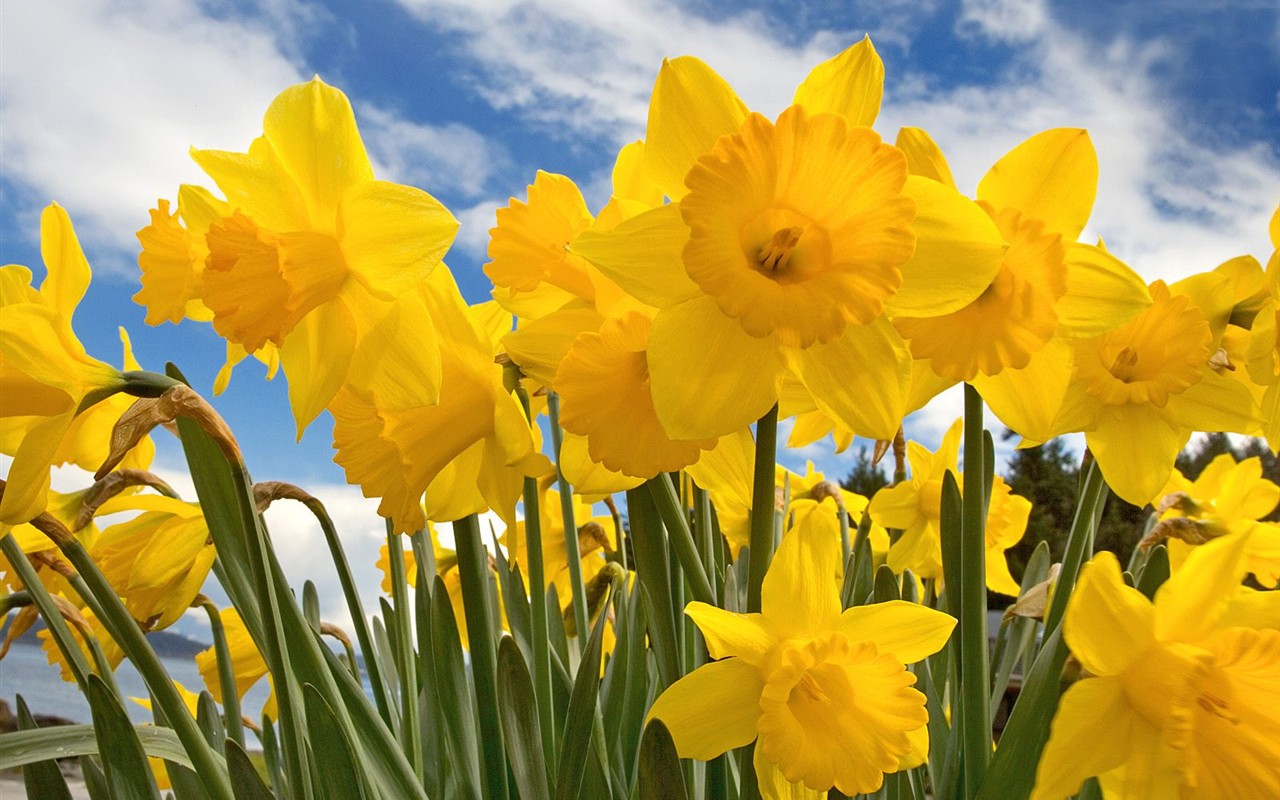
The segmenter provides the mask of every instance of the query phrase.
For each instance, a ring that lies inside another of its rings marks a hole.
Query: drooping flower
[[[1110,487],[1122,498],[1137,506],[1151,501],[1170,478],[1176,457],[1194,431],[1255,431],[1258,425],[1251,393],[1242,383],[1217,373],[1209,364],[1232,304],[1231,286],[1225,276],[1206,272],[1169,287],[1162,280],[1150,284],[1152,305],[1126,324],[1104,334],[1075,341],[1073,369],[1064,400],[1050,429],[1055,434],[1081,430]]]
[[[979,209],[942,184],[907,175],[906,158],[867,127],[878,112],[883,69],[868,40],[816,67],[775,122],[747,110],[731,88],[706,65],[690,56],[664,62],[653,93],[644,150],[646,171],[673,202],[627,219],[609,231],[583,233],[571,247],[639,300],[657,309],[647,353],[655,410],[669,437],[687,440],[715,438],[749,426],[778,401],[782,377],[790,370],[800,377],[821,410],[862,435],[890,439],[901,421],[910,369],[909,353],[884,313],[932,309],[945,313],[963,306],[991,282],[1005,247],[995,227]],[[848,364],[859,364],[858,391],[847,378]]]
[[[736,614],[697,602],[688,604],[685,612],[703,631],[713,661],[672,684],[656,701],[648,714],[668,725],[680,756],[707,760],[756,740],[756,770],[765,798],[808,797],[835,788],[850,796],[877,790],[885,774],[922,763],[928,718],[923,695],[912,686],[916,679],[904,666],[934,653],[944,645],[956,621],[940,612],[902,601],[841,609],[836,581],[839,546],[832,538],[815,531],[797,530],[785,535],[763,583],[762,613]]]
[[[225,201],[189,186],[180,191],[179,205],[186,236],[165,206],[152,213],[153,223],[141,232],[143,287],[136,300],[147,304],[151,324],[207,309],[219,334],[245,352],[257,353],[269,344],[279,348],[299,435],[345,384],[385,395],[383,404],[404,408],[432,404],[439,398],[440,369],[434,326],[420,304],[400,302],[439,264],[459,225],[443,204],[419,189],[375,179],[348,100],[340,91],[316,79],[284,90],[270,105],[264,119],[264,133],[243,153],[193,149],[191,155],[223,192]]]
[[[996,162],[977,186],[977,204],[988,214],[1009,246],[994,280],[973,302],[950,314],[902,315],[893,320],[917,359],[926,360],[933,372],[944,379],[971,382],[999,417],[1028,440],[1043,441],[1070,374],[1070,341],[1096,335],[1124,323],[1151,304],[1144,283],[1130,268],[1101,248],[1076,242],[1089,217],[1096,191],[1098,171],[1096,155],[1086,130],[1058,128],[1033,135]],[[912,174],[932,176],[953,187],[944,155],[924,130],[903,128],[897,143],[907,154]]]
[[[1036,777],[1033,800],[1073,796],[1087,777],[1100,776],[1106,796],[1122,800],[1269,797],[1280,795],[1280,723],[1272,711],[1280,702],[1280,594],[1259,593],[1269,610],[1268,629],[1255,629],[1233,612],[1243,570],[1244,537],[1233,534],[1196,549],[1183,568],[1158,590],[1154,603],[1125,583],[1113,553],[1100,551],[1084,569],[1068,604],[1064,626],[1066,641],[1089,676],[1071,686],[1062,697]]]
[[[73,463],[90,471],[98,469],[107,455],[111,428],[132,400],[114,393],[125,385],[124,373],[88,355],[72,328],[72,318],[89,285],[91,272],[66,211],[53,203],[41,215],[41,248],[47,274],[38,291],[32,288],[32,272],[19,264],[0,267],[0,388],[0,452],[13,456],[3,500],[0,504],[0,520],[15,525],[32,519],[44,510],[51,466]],[[124,466],[146,467],[155,449],[148,438],[126,458]],[[137,369],[124,330],[125,369]]]
[[[963,476],[958,469],[958,454],[964,421],[956,420],[946,433],[938,450],[932,453],[914,440],[907,443],[911,475],[908,481],[882,488],[870,499],[869,512],[875,521],[886,528],[902,530],[902,535],[889,549],[887,563],[894,572],[899,574],[908,569],[923,578],[944,578],[941,547],[941,500],[944,475],[949,471],[955,474],[958,488],[963,487]],[[1029,518],[1031,502],[1015,494],[1000,476],[995,475],[993,481],[985,526],[986,552],[986,584],[989,589],[1011,596],[1019,595],[1019,585],[1010,575],[1005,551],[1022,539]]]

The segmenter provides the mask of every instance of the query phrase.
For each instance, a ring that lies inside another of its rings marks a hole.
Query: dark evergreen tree
[[[1075,512],[1078,476],[1078,457],[1071,453],[1061,439],[1054,439],[1041,446],[1016,450],[1007,467],[1005,478],[1014,493],[1031,501],[1032,508],[1026,533],[1019,544],[1007,551],[1011,571],[1016,579],[1020,579],[1028,559],[1040,541],[1048,541],[1054,561],[1059,561]],[[1003,436],[1006,440],[1017,434],[1007,431]]]
[[[860,447],[855,459],[854,467],[850,473],[841,483],[844,489],[857,493],[869,498],[879,489],[889,484],[890,480],[882,466],[874,463],[866,447]]]

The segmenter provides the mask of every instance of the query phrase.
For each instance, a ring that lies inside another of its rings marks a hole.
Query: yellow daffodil
[[[0,407],[0,452],[14,456],[0,508],[0,521],[16,524],[28,521],[44,510],[51,466],[73,463],[93,472],[107,456],[111,427],[133,400],[113,393],[125,385],[124,373],[88,355],[72,329],[72,318],[89,285],[91,272],[65,209],[53,204],[45,208],[41,217],[41,252],[48,273],[37,292],[32,286],[32,272],[19,264],[0,267]],[[155,449],[148,438],[125,459],[124,467],[147,467]],[[126,370],[137,369],[123,331]]]
[[[1089,217],[1096,192],[1098,171],[1096,155],[1086,130],[1059,128],[1033,135],[996,162],[977,186],[977,203],[989,216],[1009,245],[995,279],[977,299],[952,314],[905,315],[894,318],[894,324],[908,341],[914,358],[926,361],[937,377],[973,383],[1000,419],[1030,440],[1043,441],[1070,376],[1071,339],[1098,335],[1127,321],[1151,304],[1144,282],[1127,266],[1100,248],[1076,242]],[[897,145],[907,153],[912,173],[932,177],[954,187],[944,156],[926,132],[911,127],[900,132]]]
[[[609,231],[583,233],[571,247],[640,301],[656,308],[647,354],[655,410],[669,437],[686,440],[711,439],[747,427],[778,401],[782,376],[794,370],[822,410],[859,434],[889,439],[901,421],[910,369],[909,353],[885,313],[949,312],[964,306],[990,283],[1005,248],[998,231],[982,211],[942,184],[907,175],[906,157],[867,127],[877,115],[884,71],[868,40],[816,67],[797,90],[794,103],[774,121],[748,110],[727,83],[702,62],[689,56],[664,62],[653,93],[644,148],[645,169],[672,203],[634,216]],[[849,364],[859,364],[859,381],[849,380]]]
[[[1274,453],[1280,453],[1280,337],[1277,333],[1280,329],[1280,208],[1276,209],[1271,219],[1269,230],[1273,250],[1265,272],[1265,300],[1252,321],[1247,356],[1248,373],[1252,380],[1265,388],[1261,403],[1260,415],[1263,422],[1263,433]]]
[[[882,488],[870,499],[869,512],[875,521],[886,528],[902,530],[902,535],[889,549],[887,563],[894,572],[899,574],[908,569],[923,578],[943,578],[940,519],[943,479],[947,470],[955,473],[958,487],[963,485],[962,475],[958,470],[958,455],[963,426],[963,420],[956,420],[946,433],[938,450],[932,453],[914,440],[907,443],[911,475],[908,481]],[[1009,572],[1005,551],[1020,541],[1025,531],[1031,508],[1031,502],[1014,494],[1001,477],[996,474],[993,481],[985,528],[986,540],[986,584],[989,589],[1012,596],[1018,596],[1019,586]]]
[[[474,472],[474,489],[466,506],[452,508],[453,517],[435,519],[446,522],[489,507],[506,519],[513,518],[524,476],[539,476],[549,467],[545,458],[535,451],[532,435],[519,403],[504,385],[502,368],[494,362],[492,337],[469,313],[446,267],[439,267],[419,291],[418,298],[449,335],[440,341],[443,392],[439,404],[399,409],[381,405],[381,394],[363,392],[357,385],[345,384],[333,400],[335,462],[342,466],[349,482],[360,485],[366,497],[380,497],[379,513],[392,520],[400,533],[422,529],[426,521],[420,500],[432,482],[461,457]]]
[[[924,695],[912,687],[916,678],[904,667],[941,649],[956,622],[945,614],[902,601],[841,609],[836,581],[839,558],[838,542],[818,532],[797,530],[785,535],[763,583],[762,613],[736,614],[697,602],[687,605],[686,614],[701,628],[714,661],[673,683],[656,701],[648,714],[668,725],[680,756],[707,760],[756,740],[756,768],[765,798],[810,797],[833,787],[850,796],[877,790],[885,774],[922,762],[928,717]]]
[[[1280,797],[1280,723],[1273,711],[1280,701],[1280,593],[1260,593],[1269,611],[1268,629],[1252,628],[1233,611],[1243,572],[1244,537],[1226,536],[1195,550],[1184,567],[1158,590],[1154,603],[1124,583],[1115,555],[1101,551],[1084,569],[1066,608],[1065,639],[1088,676],[1071,686],[1062,697],[1037,774],[1033,800],[1047,800],[1074,795],[1088,776],[1100,776],[1106,797],[1123,800]]]
[[[78,608],[78,619],[68,626],[88,663],[97,671],[97,665],[89,645],[85,640],[86,630],[88,634],[96,639],[108,664],[114,670],[124,660],[124,651],[109,634],[103,624],[89,607]],[[75,677],[48,628],[43,628],[37,635],[41,642],[41,646],[50,665],[59,667],[62,680],[74,683]]]
[[[541,539],[544,574],[547,585],[540,589],[544,592],[552,585],[556,586],[563,611],[570,609],[572,602],[571,576],[567,555],[566,531],[561,510],[560,495],[556,490],[540,491]],[[606,566],[605,555],[614,549],[608,531],[612,529],[612,519],[607,517],[595,517],[590,503],[575,495],[573,502],[582,579],[587,584]],[[528,570],[528,551],[524,523],[522,519],[515,527],[504,534],[501,543],[508,548],[508,557],[512,564],[519,564],[526,581]]]
[[[134,618],[148,630],[164,629],[179,619],[202,588],[216,555],[206,522],[199,505],[164,496],[149,495],[115,496],[99,509],[100,515],[125,511],[142,511],[136,518],[105,528],[90,553]]]
[[[420,302],[400,302],[440,263],[457,230],[457,221],[439,201],[420,189],[376,180],[346,96],[317,79],[286,89],[270,105],[264,119],[264,133],[243,153],[192,149],[191,156],[222,190],[225,200],[190,186],[179,191],[179,209],[186,237],[165,203],[152,214],[152,224],[141,231],[143,288],[136,299],[148,306],[148,323],[212,315],[213,327],[233,345],[232,359],[275,345],[289,382],[291,403],[300,435],[344,384],[383,396],[382,405],[403,408],[432,404],[439,398],[440,368],[433,323]]]
[[[91,519],[86,526],[77,527],[84,492],[62,493],[49,491],[45,511],[63,525],[87,549],[92,549],[100,535],[99,529]],[[13,526],[0,522],[0,537],[11,533],[22,552],[31,555],[42,553],[57,556],[56,546],[48,536],[28,523]],[[78,598],[66,578],[43,563],[38,562],[33,565],[44,586],[51,593],[78,602]],[[0,554],[0,583],[14,592],[24,588],[2,552]]]
[[[1065,398],[1052,425],[1053,433],[1082,431],[1110,487],[1123,499],[1140,507],[1151,501],[1170,478],[1176,457],[1194,431],[1254,431],[1258,425],[1251,393],[1242,383],[1217,373],[1209,365],[1233,302],[1229,281],[1218,273],[1204,273],[1169,287],[1159,280],[1150,285],[1152,305],[1131,321],[1107,333],[1074,342],[1074,366]]]
[[[1172,568],[1177,572],[1195,546],[1223,535],[1240,534],[1247,537],[1245,552],[1246,569],[1268,588],[1275,588],[1280,577],[1280,526],[1257,521],[1267,516],[1280,504],[1280,487],[1263,477],[1261,458],[1252,456],[1237,463],[1231,454],[1224,453],[1216,457],[1201,473],[1195,481],[1189,481],[1176,469],[1156,502],[1160,522],[1143,543],[1150,545],[1163,540],[1168,548]]]
[[[266,663],[253,641],[238,611],[233,606],[220,610],[220,616],[224,629],[238,697],[243,700],[248,691],[265,676],[271,681]],[[223,703],[223,695],[215,647],[211,647],[195,655],[195,662],[206,689],[217,703]],[[262,712],[262,716],[274,719],[278,718],[275,695],[273,686]]]

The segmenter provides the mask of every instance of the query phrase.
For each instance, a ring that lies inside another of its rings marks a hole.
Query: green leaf
[[[494,555],[500,590],[502,594],[504,608],[511,633],[516,643],[528,658],[532,656],[532,623],[529,599],[525,592],[523,580],[519,565],[510,565],[502,548],[495,546],[492,551]]]
[[[28,798],[49,798],[49,800],[71,800],[71,795],[55,758],[28,763],[23,769],[24,784]],[[16,701],[19,730],[38,730],[37,725],[21,695],[16,695]]]
[[[509,763],[521,800],[550,800],[550,795],[544,752],[541,744],[540,719],[531,676],[521,649],[511,637],[503,637],[498,646],[497,678],[499,707]]]
[[[601,766],[593,756],[592,740],[598,705],[599,673],[605,615],[601,613],[597,620],[579,665],[567,711],[555,796],[559,800],[578,800],[587,781],[587,772]]]
[[[1136,588],[1149,599],[1153,599],[1157,590],[1170,577],[1171,569],[1167,548],[1162,543],[1151,550],[1138,576]]]
[[[638,776],[639,800],[686,800],[687,796],[680,763],[671,734],[665,725],[658,719],[652,719],[645,727],[640,747]]]
[[[165,767],[171,785],[170,790],[176,800],[209,800],[204,784],[194,772],[180,765],[166,762]],[[200,703],[197,713],[197,724],[216,751],[221,739],[209,739],[210,733],[206,729],[207,722],[202,724],[200,715],[208,715],[219,732],[223,724],[213,703],[211,695],[203,691],[200,699],[207,699],[209,708]],[[163,708],[152,695],[152,706],[154,721],[157,726],[171,727],[164,714]]]
[[[228,739],[225,743],[225,753],[234,794],[237,800],[274,800],[274,796],[263,781],[261,776],[244,750],[236,741]]]
[[[315,757],[311,760],[316,774],[314,782],[320,797],[329,800],[364,800],[366,779],[346,729],[335,714],[332,708],[311,683],[303,685],[303,698],[310,731],[310,744]]]
[[[304,617],[312,628],[318,632],[320,628],[320,606],[317,588],[311,580],[305,580],[303,587],[303,601],[302,605]]]
[[[882,564],[877,569],[874,576],[874,586],[872,594],[873,602],[878,603],[900,599],[899,586],[895,575],[888,565]]]
[[[199,694],[197,710],[197,723],[211,745],[220,748],[222,743],[227,737],[220,712],[211,694],[205,690]]]
[[[118,800],[160,800],[142,746],[119,700],[98,675],[92,673],[87,679],[88,699],[93,719],[93,726],[103,760],[105,775],[112,796]]]
[[[97,758],[86,756],[81,758],[81,766],[82,774],[85,780],[86,788],[91,800],[114,800],[108,783]]]

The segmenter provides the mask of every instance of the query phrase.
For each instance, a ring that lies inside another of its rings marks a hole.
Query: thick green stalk
[[[650,641],[658,671],[658,686],[663,689],[681,677],[680,662],[680,651],[673,594],[667,557],[668,553],[661,523],[651,493],[638,488],[626,491],[636,571],[644,597],[648,599],[649,616],[648,627]]]
[[[1065,613],[1066,605],[1082,566],[1092,556],[1096,525],[1096,520],[1107,498],[1108,488],[1096,461],[1090,458],[1085,468],[1085,473],[1073,523],[1064,552],[1062,566],[1054,586],[1050,604],[1045,615],[1045,633],[1046,637],[1056,629]]]
[[[717,544],[712,517],[712,508],[708,492],[695,486],[693,494],[694,500],[695,528],[703,562],[708,578],[712,584],[712,589],[717,601],[715,605],[720,605],[723,581],[718,569],[716,549]]]
[[[497,697],[496,649],[493,634],[493,609],[489,606],[488,573],[488,555],[483,544],[478,518],[473,514],[453,523],[465,618],[470,646],[472,671],[479,714],[484,797],[502,800],[508,796],[505,750]]]
[[[420,778],[423,773],[423,753],[418,708],[418,672],[414,649],[412,632],[413,604],[410,598],[402,545],[390,519],[386,523],[388,549],[394,607],[395,635],[398,641],[397,652],[401,694],[401,743],[407,759]]]
[[[525,477],[523,489],[523,500],[526,564],[522,565],[526,571],[531,608],[533,664],[532,676],[539,715],[540,733],[549,774],[555,775],[558,763],[558,741],[553,702],[553,677],[551,665],[549,625],[542,541],[540,500],[537,478]],[[523,386],[517,386],[516,393],[531,425],[533,421],[528,395]]]
[[[548,394],[548,406],[551,433],[556,463],[557,482],[564,525],[567,561],[571,580],[575,630],[580,633],[576,636],[579,653],[586,646],[586,636],[582,633],[590,630],[587,602],[581,568],[581,558],[573,509],[572,490],[560,466],[563,433],[559,425],[559,397],[553,392]]]
[[[773,551],[776,504],[775,484],[778,408],[777,404],[757,422],[750,522],[750,545],[748,571],[747,612],[759,612],[761,608],[762,585],[770,563]]]
[[[964,391],[965,403],[962,510],[961,573],[956,583],[960,594],[960,651],[962,680],[960,719],[963,743],[965,797],[976,797],[991,754],[991,724],[988,694],[990,685],[985,576],[985,524],[987,500],[983,440],[983,402],[975,387],[966,383]]]
[[[321,527],[347,603],[374,698],[380,715],[387,724],[391,725],[391,707],[388,690],[381,672],[380,662],[376,655],[357,587],[335,526],[322,503],[313,496],[302,502],[317,519]]]
[[[667,475],[660,473],[645,484],[667,529],[672,546],[695,600],[715,606],[715,596],[694,542],[685,509],[676,494],[675,489]]]
[[[238,693],[227,639],[219,610],[209,598],[199,597],[198,602],[205,611],[209,619],[223,701],[224,723],[228,737],[234,740],[243,748],[245,745],[244,732]]]
[[[0,538],[0,548],[21,582],[26,587],[70,670],[82,692],[87,696],[88,688],[88,676],[92,670],[68,625],[14,537],[10,532],[5,532]]]

